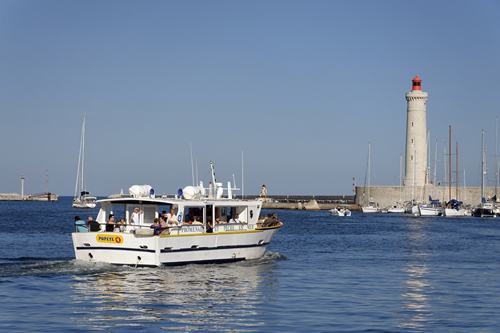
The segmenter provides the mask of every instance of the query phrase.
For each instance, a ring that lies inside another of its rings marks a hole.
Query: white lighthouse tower
[[[411,81],[413,82],[412,91],[406,93],[407,109],[406,151],[404,186],[416,186],[414,187],[424,186],[426,181],[427,159],[426,121],[426,102],[428,98],[428,94],[421,91],[421,84],[422,80],[417,76]]]

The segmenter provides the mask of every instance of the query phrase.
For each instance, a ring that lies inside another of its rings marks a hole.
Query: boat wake
[[[51,259],[35,257],[20,257],[18,258],[0,258],[0,277],[33,276],[41,276],[45,277],[65,275],[83,275],[96,274],[108,272],[118,272],[141,269],[142,270],[152,270],[157,268],[136,268],[132,266],[122,266],[101,262],[90,262],[81,260],[62,258],[51,258]],[[255,266],[267,265],[282,260],[287,260],[286,256],[279,253],[266,252],[262,258],[234,263],[228,265],[232,265]],[[161,267],[158,269],[171,269],[171,267]],[[202,267],[208,265],[202,264],[193,265]]]

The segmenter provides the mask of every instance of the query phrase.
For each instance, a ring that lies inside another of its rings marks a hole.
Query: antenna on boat
[[[244,199],[244,170],[243,149],[242,152],[242,199]]]
[[[190,141],[190,149],[191,159],[192,175],[192,185],[195,186],[194,177],[193,159],[192,150],[192,144]]]
[[[210,161],[211,170],[212,178],[212,182],[213,186],[216,186],[216,180],[215,176],[214,167],[212,161]]]

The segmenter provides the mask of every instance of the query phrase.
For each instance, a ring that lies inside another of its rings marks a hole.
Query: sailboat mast
[[[443,146],[443,157],[444,179],[444,185],[443,196],[443,200],[445,200],[446,194],[447,175],[446,156],[446,141],[444,141]]]
[[[434,173],[433,178],[434,184],[433,191],[433,195],[435,194],[434,191],[435,188],[437,184],[437,176],[436,178],[437,172],[437,155],[438,145],[438,141],[436,138],[435,143],[435,152],[434,169]]]
[[[370,171],[371,165],[370,167],[371,151],[371,142],[369,142],[368,160],[368,201],[370,201]]]
[[[399,187],[400,197],[399,204],[403,203],[402,202],[402,197],[401,193],[402,189],[402,162],[403,156],[401,152],[400,157],[400,171],[399,178],[400,182]]]
[[[81,138],[79,154],[77,170],[76,182],[75,187],[75,198],[79,197],[80,196],[81,188],[79,188],[79,187],[81,176],[82,164],[82,157],[83,141],[84,137],[85,121],[85,115],[82,127]]]
[[[449,160],[448,166],[449,164],[449,171],[448,169],[449,174],[448,193],[449,198],[448,201],[452,200],[451,199],[451,185],[452,181],[451,172],[452,174],[451,167],[451,124],[449,127],[449,147],[448,152],[449,157],[448,162]]]
[[[482,203],[482,198],[484,198],[484,191],[485,175],[486,171],[485,170],[485,160],[484,141],[484,130],[482,130],[482,168],[481,187],[481,201]]]
[[[496,117],[496,122],[495,141],[495,200],[496,202],[497,194],[497,188],[498,170],[498,154],[497,150],[498,134],[498,117]]]
[[[456,200],[460,199],[458,197],[458,142],[456,142],[456,169],[455,173],[456,187]]]
[[[81,191],[85,191],[84,176],[84,168],[85,146],[85,116],[84,118],[82,130],[82,161],[81,172]]]

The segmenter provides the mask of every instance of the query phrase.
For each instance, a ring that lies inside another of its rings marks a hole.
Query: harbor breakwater
[[[257,197],[254,199],[259,199],[263,200],[262,207],[264,209],[275,209],[320,210],[328,210],[337,205],[342,205],[347,207],[352,210],[360,210],[359,206],[355,202],[355,195],[348,196],[342,195],[327,196],[325,195],[316,196],[318,195],[278,195],[276,196],[271,196],[264,198]]]

